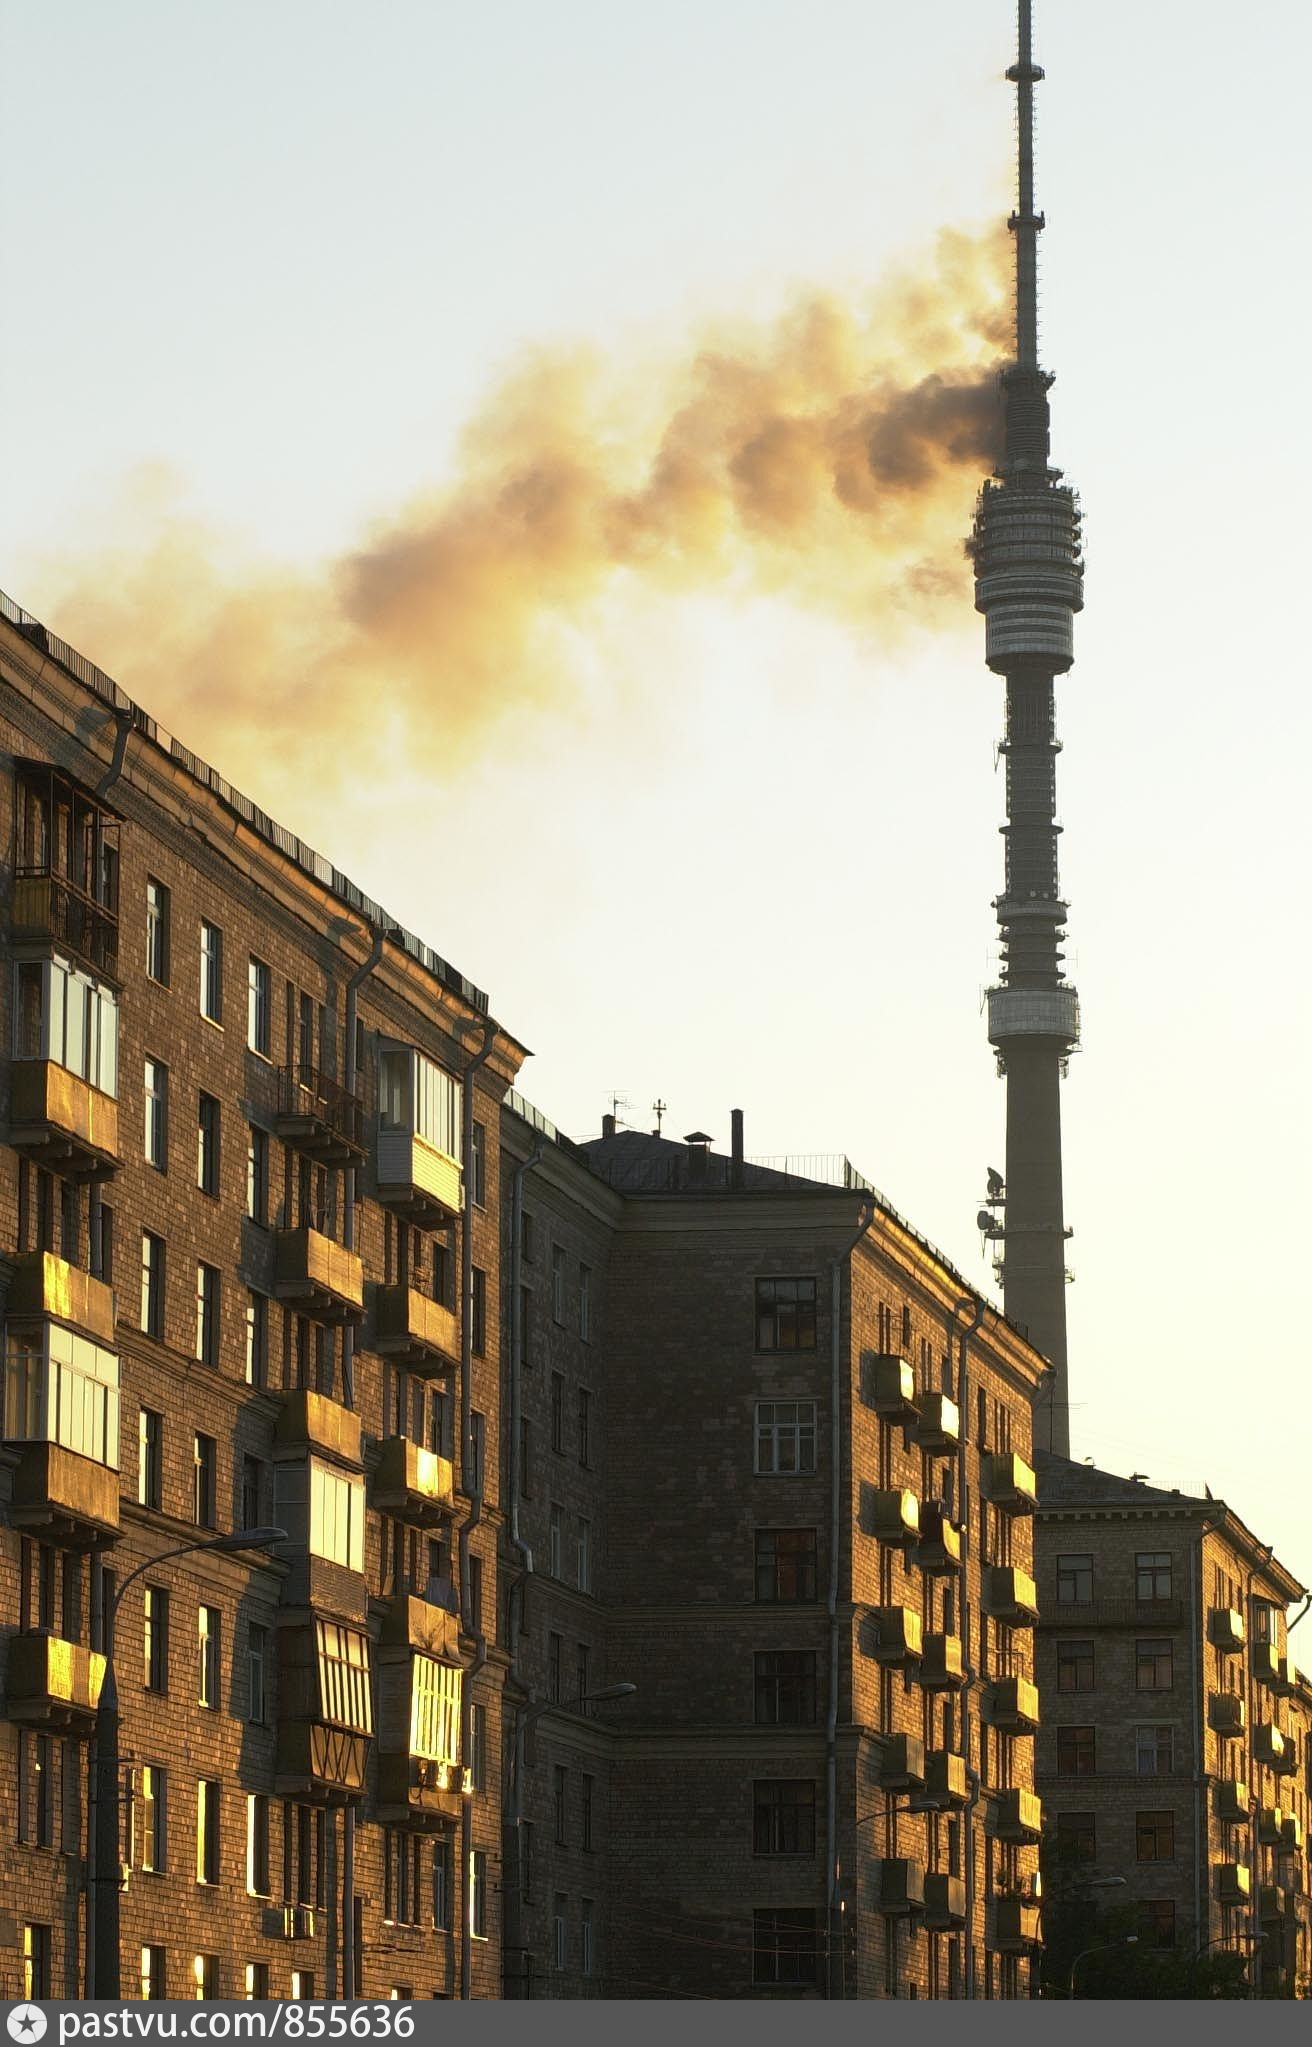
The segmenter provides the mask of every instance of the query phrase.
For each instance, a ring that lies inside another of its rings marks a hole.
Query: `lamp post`
[[[1138,1944],[1138,1935],[1128,1935],[1114,1942],[1104,1943],[1082,1950],[1073,1958],[1070,1971],[1067,1994],[1069,1999],[1076,1999],[1076,1987],[1077,1972],[1080,1962],[1093,1955]],[[1109,1883],[1125,1880],[1111,1879]]]
[[[87,1997],[104,2000],[120,1998],[120,1935],[121,1835],[119,1734],[120,1718],[114,1659],[117,1612],[129,1587],[143,1574],[179,1557],[194,1553],[268,1549],[289,1539],[281,1528],[263,1527],[187,1541],[146,1560],[125,1576],[104,1616],[105,1664],[96,1713],[91,1769],[90,1886],[88,1904],[91,1927],[88,1939],[89,1977]]]

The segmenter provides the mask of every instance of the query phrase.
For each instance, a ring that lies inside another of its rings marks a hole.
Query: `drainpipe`
[[[510,1443],[509,1468],[510,1505],[509,1540],[521,1563],[521,1574],[510,1587],[507,1618],[512,1682],[525,1688],[520,1664],[526,1584],[533,1571],[533,1554],[520,1529],[522,1376],[524,1334],[521,1297],[523,1184],[540,1162],[545,1149],[544,1137],[537,1135],[531,1155],[515,1169],[512,1182],[510,1250],[511,1254]],[[526,1741],[526,1720],[522,1709],[516,1709],[506,1815],[507,1850],[503,1852],[504,1885],[503,1908],[503,1985],[506,1977],[506,1962],[513,1953],[518,1959],[520,1995],[525,1994],[525,1952],[522,1942],[522,1788]]]
[[[1203,1832],[1207,1784],[1201,1718],[1201,1695],[1204,1679],[1199,1624],[1201,1593],[1199,1578],[1202,1543],[1212,1524],[1203,1522],[1197,1546],[1191,1544],[1189,1554],[1191,1696],[1193,1731],[1194,1795],[1193,1831],[1194,1835],[1193,1878],[1195,1939],[1206,1947],[1210,1933],[1210,1891],[1209,1887],[1207,1922],[1202,1919],[1202,1866],[1205,1846]]]
[[[961,1735],[972,1794],[965,1810],[964,1841],[967,1934],[964,1962],[964,1995],[967,2002],[975,1997],[975,1860],[974,1815],[980,1789],[981,1773],[971,1770],[968,1718],[969,1695],[978,1674],[972,1653],[971,1607],[969,1597],[970,1532],[968,1511],[967,1446],[970,1435],[970,1410],[968,1372],[968,1341],[982,1323],[983,1301],[973,1294],[955,1300],[947,1319],[947,1346],[950,1360],[954,1338],[958,1345],[957,1396],[960,1418],[958,1457],[957,1507],[962,1533],[962,1557],[960,1617],[965,1660],[965,1681],[960,1691]],[[970,1321],[958,1331],[958,1326],[968,1314]]]
[[[476,1627],[471,1607],[470,1570],[470,1538],[481,1520],[485,1471],[474,1471],[472,1436],[472,1177],[468,1169],[473,1145],[473,1076],[492,1055],[498,1025],[489,1017],[483,1023],[483,1043],[465,1067],[462,1088],[462,1137],[463,1209],[461,1243],[460,1485],[471,1502],[458,1536],[460,1594],[463,1624],[476,1643],[462,1689],[461,1726],[461,1766],[467,1769],[472,1747],[472,1686],[487,1661],[487,1643],[480,1618]],[[466,1795],[461,1802],[461,1847],[464,1873],[459,1997],[466,2002],[472,1995],[472,1928],[470,1887],[473,1833],[472,1797]]]
[[[874,1203],[868,1198],[861,1203],[859,1227],[843,1253],[831,1263],[831,1410],[830,1455],[831,1466],[830,1559],[827,1601],[829,1649],[829,1680],[826,1722],[826,1878],[827,1882],[826,1997],[834,1998],[836,1980],[840,1997],[845,1987],[845,1969],[841,1946],[837,1825],[836,1742],[840,1656],[838,1613],[842,1511],[842,1428],[843,1392],[840,1343],[841,1329],[841,1276],[874,1220]]]
[[[133,726],[133,715],[130,708],[114,710],[116,733],[112,758],[106,770],[95,787],[95,796],[104,797],[122,774],[128,742]]]
[[[1302,1607],[1293,1620],[1287,1623],[1286,1636],[1299,1624],[1306,1615],[1310,1606],[1312,1606],[1312,1590],[1305,1593]]]

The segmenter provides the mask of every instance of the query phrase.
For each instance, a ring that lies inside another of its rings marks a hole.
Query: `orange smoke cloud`
[[[642,369],[603,363],[584,352],[534,356],[492,396],[464,434],[455,478],[397,514],[316,575],[223,567],[213,535],[157,506],[136,507],[145,536],[62,570],[51,625],[94,657],[166,725],[240,781],[248,763],[279,761],[283,778],[356,769],[399,739],[411,763],[449,774],[515,709],[569,701],[571,632],[582,630],[622,573],[655,590],[775,592],[878,635],[940,621],[945,602],[964,609],[968,585],[961,544],[974,489],[994,458],[997,437],[996,368],[1006,346],[1006,238],[947,232],[923,273],[891,279],[862,307],[814,293],[768,327],[722,327],[685,357]]]

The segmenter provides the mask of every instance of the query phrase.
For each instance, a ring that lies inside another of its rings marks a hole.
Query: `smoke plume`
[[[776,592],[881,637],[940,620],[945,601],[961,611],[968,587],[961,543],[978,478],[992,465],[997,437],[996,368],[1006,345],[1006,258],[998,237],[946,232],[921,273],[893,278],[861,305],[811,293],[770,325],[724,324],[679,359],[638,366],[603,362],[584,350],[533,355],[494,393],[463,434],[454,478],[376,526],[317,574],[225,566],[215,536],[143,493],[127,544],[64,569],[51,625],[108,669],[139,702],[225,772],[267,788],[272,759],[283,781],[355,771],[399,742],[411,764],[450,774],[520,709],[568,704],[578,637],[623,577],[650,591]]]

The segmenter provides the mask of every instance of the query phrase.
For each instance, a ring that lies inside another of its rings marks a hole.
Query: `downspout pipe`
[[[966,1906],[966,1934],[964,1965],[964,1997],[968,2001],[975,1997],[975,1813],[983,1773],[972,1768],[969,1729],[969,1695],[979,1676],[973,1649],[972,1613],[969,1597],[969,1573],[971,1542],[968,1511],[967,1448],[970,1437],[970,1390],[968,1374],[968,1344],[983,1319],[984,1303],[978,1295],[967,1295],[955,1300],[947,1319],[947,1348],[950,1361],[955,1340],[957,1348],[956,1395],[960,1418],[956,1512],[960,1515],[962,1538],[961,1605],[960,1620],[965,1656],[965,1680],[960,1692],[961,1734],[971,1796],[965,1811],[964,1852]]]
[[[826,1997],[842,1996],[845,1985],[845,1968],[841,1940],[839,1901],[840,1876],[837,1840],[837,1791],[836,1748],[840,1655],[838,1612],[843,1494],[842,1452],[843,1390],[841,1343],[842,1274],[875,1218],[874,1202],[868,1198],[861,1205],[859,1227],[844,1251],[831,1262],[830,1505],[830,1553],[827,1597],[829,1676],[826,1722],[826,1878],[827,1884]]]
[[[522,1227],[524,1182],[542,1160],[546,1140],[537,1134],[531,1154],[513,1173],[510,1224],[510,1285],[511,1341],[510,1351],[509,1538],[522,1568],[509,1589],[507,1626],[511,1681],[523,1690],[526,1685],[520,1665],[526,1585],[533,1572],[533,1555],[520,1527],[520,1497],[523,1474],[521,1436],[524,1333],[522,1306]],[[505,1822],[508,1840],[502,1857],[505,1873],[503,1907],[503,1980],[509,1995],[508,1966],[511,1956],[516,1958],[518,1993],[526,1994],[522,1921],[522,1810],[527,1721],[524,1708],[516,1706]]]
[[[127,746],[133,727],[133,715],[130,708],[114,710],[116,733],[113,751],[109,765],[95,787],[95,794],[98,798],[105,796],[121,776],[125,763]]]
[[[1193,1784],[1193,1891],[1195,1939],[1201,1937],[1205,1946],[1210,1932],[1210,1893],[1206,1925],[1203,1920],[1202,1863],[1207,1844],[1205,1838],[1206,1824],[1207,1780],[1205,1772],[1200,1697],[1204,1676],[1200,1643],[1199,1608],[1201,1599],[1200,1568],[1203,1542],[1212,1525],[1205,1521],[1200,1531],[1198,1545],[1190,1545],[1189,1558],[1190,1594],[1190,1642]]]
[[[486,1458],[476,1460],[472,1438],[472,1406],[473,1184],[469,1166],[473,1147],[474,1095],[472,1078],[490,1057],[496,1043],[497,1025],[489,1016],[483,1023],[483,1043],[464,1068],[462,1087],[462,1154],[463,1188],[461,1243],[461,1328],[459,1453],[461,1489],[469,1500],[469,1508],[459,1530],[459,1580],[463,1627],[475,1640],[473,1659],[465,1673],[461,1706],[461,1760],[467,1771],[472,1751],[472,1688],[487,1659],[487,1642],[480,1617],[472,1614],[470,1548],[472,1533],[481,1521]],[[473,1843],[473,1798],[467,1794],[461,1801],[461,1846],[464,1871],[459,1993],[462,2002],[472,1997],[472,1950],[471,1879]]]

